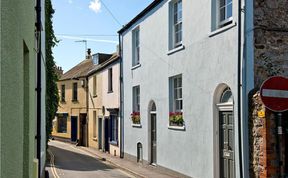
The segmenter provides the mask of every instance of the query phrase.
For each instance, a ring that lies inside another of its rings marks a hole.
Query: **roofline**
[[[60,79],[56,81],[58,82],[67,81],[70,80],[72,81],[75,80],[73,81],[77,80],[75,81],[80,80],[83,78],[86,78],[87,76],[86,74],[85,76],[81,76],[72,78]]]
[[[129,28],[140,19],[143,17],[149,12],[153,9],[164,0],[155,0],[141,12],[135,17],[127,24],[121,29],[117,32],[120,34],[121,34],[127,30]]]
[[[121,57],[117,56],[118,57],[112,60],[106,62],[108,63],[103,64],[103,66],[101,66],[98,68],[93,70],[93,68],[90,72],[89,70],[87,77],[89,77],[93,75],[98,72],[102,71],[103,70],[108,66],[112,64],[120,62],[120,58]]]

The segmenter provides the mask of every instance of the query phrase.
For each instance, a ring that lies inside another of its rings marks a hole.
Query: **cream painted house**
[[[120,153],[120,118],[119,114],[120,98],[119,94],[120,92],[120,85],[119,81],[120,73],[119,56],[115,53],[105,60],[104,54],[97,54],[93,55],[93,62],[95,66],[89,73],[88,81],[89,93],[89,111],[88,115],[89,119],[88,123],[89,127],[89,135],[88,133],[89,146],[109,153],[119,157]]]
[[[53,122],[53,129],[52,136],[57,139],[67,139],[72,141],[70,142],[79,142],[79,145],[88,146],[88,128],[87,115],[88,109],[87,96],[88,98],[87,92],[88,88],[87,87],[88,72],[94,67],[92,62],[91,55],[88,55],[87,58],[67,72],[62,75],[60,79],[57,83],[58,86],[60,99],[57,114]]]

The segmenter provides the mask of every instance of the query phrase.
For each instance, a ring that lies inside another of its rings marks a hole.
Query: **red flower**
[[[135,111],[131,113],[131,116],[140,116],[140,112],[135,112]]]

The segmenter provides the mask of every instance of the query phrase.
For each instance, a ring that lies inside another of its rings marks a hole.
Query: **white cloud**
[[[71,4],[74,2],[72,0],[68,0],[68,3]]]
[[[94,1],[90,1],[89,9],[90,9],[96,13],[100,12],[101,8],[101,4],[100,0],[92,0]]]

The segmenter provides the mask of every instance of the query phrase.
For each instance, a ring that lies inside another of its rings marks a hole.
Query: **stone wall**
[[[251,93],[250,108],[251,108],[250,113],[249,123],[250,127],[249,137],[250,137],[249,141],[250,149],[250,178],[258,178],[277,177],[280,170],[279,167],[278,157],[277,150],[277,142],[276,125],[276,121],[273,113],[266,109],[261,100],[259,92]]]
[[[259,89],[264,80],[271,76],[280,75],[288,77],[288,4],[288,0],[254,0],[254,71],[255,91],[252,91],[250,97],[250,103],[249,126],[250,130],[249,134],[250,138],[250,174],[251,178],[255,178],[278,177],[280,172],[279,165],[278,152],[279,148],[277,148],[276,120],[273,113],[265,108],[260,98]],[[264,115],[259,114],[260,111],[263,111]]]
[[[288,0],[255,0],[254,3],[254,59],[255,63],[254,64],[255,74],[254,78],[256,87],[260,87],[261,83],[270,76],[281,75],[288,76],[288,24]]]

